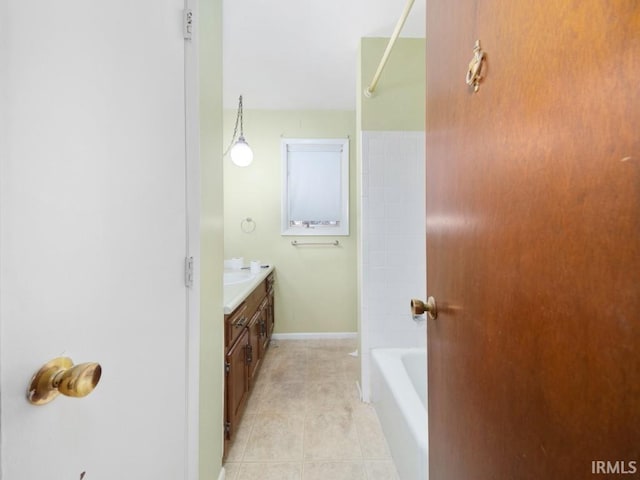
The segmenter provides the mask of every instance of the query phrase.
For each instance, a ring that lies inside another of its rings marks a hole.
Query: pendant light
[[[243,129],[243,99],[241,94],[239,97],[239,103],[234,131],[230,146],[225,153],[229,152],[231,160],[234,164],[241,167],[245,167],[251,164],[253,159],[253,152],[244,138]],[[237,136],[238,130],[238,123],[240,126],[240,131],[239,136]]]

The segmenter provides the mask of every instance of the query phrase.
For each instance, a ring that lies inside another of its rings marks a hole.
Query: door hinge
[[[225,421],[224,426],[224,433],[227,438],[230,438],[231,423],[229,421]]]
[[[189,288],[193,287],[194,267],[194,257],[185,257],[185,286]]]
[[[183,33],[184,39],[191,40],[193,31],[193,13],[191,9],[183,9]]]
[[[253,360],[252,349],[252,345],[246,345],[245,350],[245,361],[246,365],[250,365],[251,364]]]
[[[228,375],[230,371],[231,365],[229,362],[225,362],[225,375]]]

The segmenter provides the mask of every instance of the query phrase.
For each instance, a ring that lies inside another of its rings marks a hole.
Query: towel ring
[[[255,230],[256,226],[255,222],[252,218],[248,217],[241,221],[241,230],[245,233],[251,233]]]

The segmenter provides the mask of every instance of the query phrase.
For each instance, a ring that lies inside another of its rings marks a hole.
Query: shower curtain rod
[[[408,0],[400,18],[397,23],[392,35],[374,76],[368,87],[364,90],[364,94],[367,98],[371,98],[374,92],[378,82],[395,42],[398,37],[409,14],[415,0]]]

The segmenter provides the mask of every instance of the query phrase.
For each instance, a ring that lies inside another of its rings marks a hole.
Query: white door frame
[[[187,235],[186,258],[193,257],[193,283],[187,290],[186,374],[187,380],[186,405],[186,434],[185,451],[186,465],[185,480],[199,480],[199,400],[200,322],[200,196],[199,106],[198,59],[198,0],[185,0],[185,9],[189,9],[193,14],[193,23],[191,39],[185,39],[185,113],[186,201]]]

